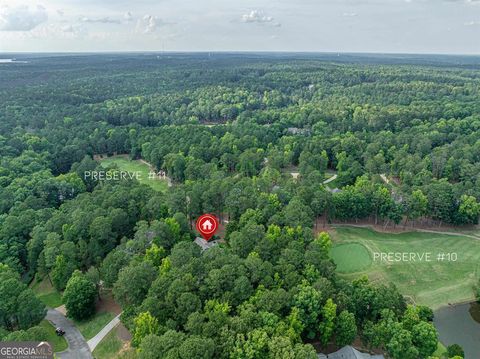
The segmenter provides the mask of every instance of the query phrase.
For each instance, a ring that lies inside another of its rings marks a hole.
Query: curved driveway
[[[67,341],[69,346],[67,350],[56,354],[57,357],[63,359],[94,359],[91,353],[88,345],[84,337],[71,321],[58,311],[54,309],[48,309],[46,319],[52,323],[55,328],[60,327],[66,332],[64,336]]]

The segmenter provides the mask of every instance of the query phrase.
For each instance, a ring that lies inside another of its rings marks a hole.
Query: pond
[[[465,350],[465,359],[478,359],[480,356],[480,305],[477,303],[469,303],[449,306],[438,309],[435,313],[434,324],[438,331],[440,341],[446,346],[453,344],[459,344]]]

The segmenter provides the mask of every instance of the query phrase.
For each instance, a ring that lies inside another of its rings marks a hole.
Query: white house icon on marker
[[[210,220],[207,219],[204,223],[201,224],[202,228],[204,231],[208,231],[212,230],[213,225]]]

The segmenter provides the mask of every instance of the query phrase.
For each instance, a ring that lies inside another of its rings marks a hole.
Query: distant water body
[[[439,337],[443,344],[450,345],[455,343],[461,345],[465,351],[465,359],[478,359],[480,351],[480,305],[477,303],[464,304],[448,306],[435,311],[434,323],[439,333]]]
[[[27,63],[27,61],[21,61],[14,59],[0,59],[0,64],[17,63]]]

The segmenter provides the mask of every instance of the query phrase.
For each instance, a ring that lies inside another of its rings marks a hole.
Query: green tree
[[[119,271],[128,264],[129,260],[129,255],[125,251],[120,249],[116,249],[108,254],[103,261],[100,270],[101,276],[104,282],[105,287],[111,288],[117,280]]]
[[[269,344],[269,358],[276,359],[317,359],[317,354],[312,345],[308,344],[305,345],[301,343],[296,344],[291,342],[288,337],[275,336],[271,340]]]
[[[418,189],[413,191],[411,195],[407,201],[407,215],[408,219],[412,220],[414,225],[416,220],[424,216],[427,214],[428,202],[428,198],[423,193],[420,189]]]
[[[263,150],[251,148],[241,153],[239,157],[238,170],[246,176],[249,177],[257,175],[261,167],[262,161],[264,157]]]
[[[2,337],[3,341],[45,341],[49,340],[49,333],[42,327],[38,326],[34,326],[26,330],[20,330],[11,332],[3,338]]]
[[[395,313],[389,309],[383,309],[380,314],[381,318],[375,325],[372,321],[367,321],[364,326],[362,335],[363,335],[364,340],[368,343],[370,347],[380,347],[385,348],[392,338],[394,334],[399,331],[402,327],[400,323],[398,323]]]
[[[235,346],[233,350],[230,354],[230,359],[257,359],[264,358],[268,357],[269,349],[269,343],[270,339],[265,331],[261,329],[254,329],[253,331],[249,332],[246,336],[242,334],[238,334],[235,342]]]
[[[293,197],[288,204],[283,210],[284,222],[285,225],[295,228],[295,227],[300,226],[306,228],[311,228],[313,225],[313,214],[311,209],[306,205],[302,201],[299,197]]]
[[[140,263],[135,263],[124,268],[119,272],[118,279],[113,288],[113,293],[116,300],[123,306],[131,305],[138,306],[141,304],[147,293],[153,281],[157,275],[157,270],[148,262],[142,262]]]
[[[165,351],[161,341],[160,337],[152,334],[145,337],[137,351],[138,357],[140,359],[161,359],[165,358],[168,351]]]
[[[95,267],[91,266],[85,273],[85,278],[87,279],[95,285],[95,287],[99,300],[100,298],[101,279],[99,270]]]
[[[464,351],[460,345],[456,344],[452,344],[447,347],[447,354],[448,358],[452,358],[456,356],[463,358],[465,357]]]
[[[337,346],[342,347],[346,345],[350,345],[355,340],[357,333],[357,328],[354,314],[347,312],[349,311],[343,310],[338,316],[336,320],[335,339]]]
[[[328,158],[326,151],[324,150],[320,153],[313,154],[309,151],[305,150],[300,154],[299,161],[299,169],[302,176],[306,176],[309,173],[316,170],[323,174],[327,170]]]
[[[378,218],[384,219],[388,218],[389,213],[394,204],[393,200],[390,193],[386,187],[380,186],[372,194],[372,203],[375,219],[375,224],[379,223],[378,222]]]
[[[392,359],[415,359],[418,357],[419,353],[416,347],[413,345],[412,336],[410,332],[404,329],[400,329],[395,331],[390,341],[387,345],[387,350]]]
[[[403,315],[402,322],[403,327],[408,331],[412,331],[414,327],[415,326],[421,322],[420,315],[419,316],[420,311],[418,307],[409,304],[406,310]]]
[[[315,243],[318,243],[320,247],[325,253],[329,253],[332,247],[332,241],[330,236],[328,232],[320,232],[317,236],[315,240]]]
[[[438,336],[437,332],[435,328],[431,323],[421,322],[414,326],[412,330],[412,340],[414,344],[418,350],[419,354],[423,357],[427,357],[431,355],[436,351],[438,344]]]
[[[161,359],[166,358],[179,359],[178,347],[184,342],[186,338],[185,334],[181,332],[177,332],[173,330],[169,330],[161,336],[151,334],[146,336],[142,341],[138,351],[139,351],[139,359]]]
[[[428,211],[432,218],[441,222],[453,223],[453,219],[454,211],[454,204],[455,200],[453,190],[453,186],[449,182],[444,179],[440,180],[434,181],[426,187],[428,200],[429,204],[428,207]]]
[[[460,202],[458,210],[458,218],[457,222],[461,224],[478,224],[480,213],[480,203],[478,203],[475,197],[466,195],[461,195]]]
[[[238,231],[231,233],[229,239],[229,243],[234,253],[242,257],[247,257],[253,250],[256,244],[261,242],[265,235],[265,231],[264,227],[253,222],[248,222],[245,226]]]
[[[89,227],[88,231],[90,238],[89,249],[90,255],[94,262],[99,264],[101,259],[115,247],[115,235],[112,230],[112,218],[104,216],[99,216],[94,218]]]
[[[300,314],[300,318],[305,329],[304,330],[308,338],[314,338],[317,329],[316,327],[317,321],[321,311],[321,293],[311,286],[309,286],[306,282],[301,284],[298,288],[298,292],[294,295],[293,302],[293,306],[297,308]]]
[[[336,312],[337,306],[330,297],[326,302],[321,311],[322,319],[319,325],[320,338],[324,346],[329,342],[334,331],[335,326]]]
[[[34,295],[33,291],[22,282],[18,274],[5,265],[0,263],[0,326],[8,330],[26,329],[39,323],[44,317],[46,313],[45,305]]]
[[[214,357],[215,349],[215,343],[211,338],[207,338],[198,336],[190,336],[185,340],[183,341],[179,347],[178,351],[181,359],[188,359],[192,358],[205,359],[209,359]]]
[[[58,291],[64,290],[70,277],[75,270],[75,264],[70,261],[62,255],[57,255],[54,266],[51,273],[51,278],[54,286]]]
[[[73,274],[69,280],[65,289],[62,299],[65,304],[68,316],[76,320],[82,320],[87,318],[94,314],[95,310],[95,303],[97,294],[97,290],[94,284],[86,278],[84,274],[77,270]]]
[[[421,320],[426,322],[430,322],[433,321],[434,315],[434,314],[432,309],[426,306],[420,305],[418,305],[417,308],[418,314]]]
[[[134,320],[134,331],[132,341],[132,345],[136,347],[140,346],[143,339],[148,335],[154,334],[158,334],[159,330],[159,324],[157,319],[150,314],[150,312],[141,312]]]
[[[179,153],[175,154],[176,153],[170,153],[165,156],[164,161],[162,168],[166,169],[169,176],[175,181],[181,182],[184,180],[185,176],[186,160],[183,154]]]
[[[151,247],[146,250],[145,256],[145,260],[150,262],[153,266],[158,267],[162,264],[162,259],[166,256],[166,252],[164,248],[157,246],[154,242]]]

